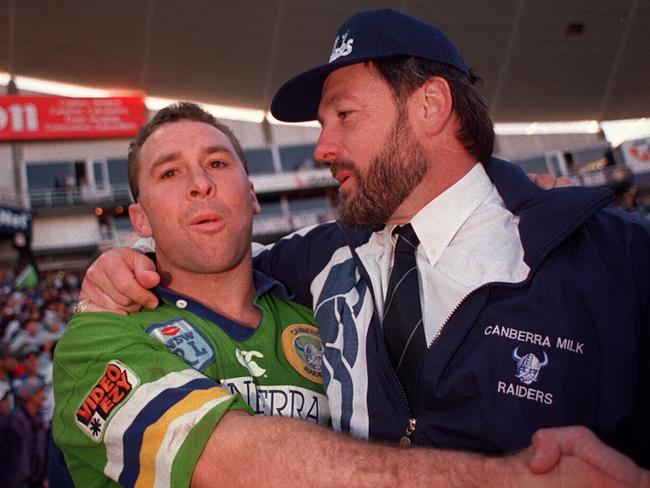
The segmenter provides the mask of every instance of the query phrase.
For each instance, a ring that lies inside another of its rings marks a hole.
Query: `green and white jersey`
[[[233,322],[192,299],[161,288],[156,289],[164,302],[159,308],[127,316],[88,312],[74,316],[56,350],[54,362],[54,384],[56,407],[53,423],[54,438],[64,454],[76,486],[189,486],[193,469],[206,443],[222,416],[231,409],[245,410],[251,413],[299,418],[324,425],[329,424],[329,411],[322,387],[321,364],[322,349],[311,310],[283,298],[281,285],[256,272],[256,304],[264,314],[258,328],[252,329]]]

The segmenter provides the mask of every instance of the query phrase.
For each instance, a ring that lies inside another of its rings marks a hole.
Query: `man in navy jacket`
[[[340,184],[340,220],[291,235],[257,256],[257,266],[286,283],[299,301],[313,306],[324,345],[324,376],[334,428],[360,437],[493,453],[507,452],[526,446],[532,434],[540,428],[579,424],[587,426],[606,442],[647,468],[650,464],[649,452],[644,443],[650,434],[648,386],[650,379],[650,225],[607,207],[612,197],[606,190],[577,188],[544,191],[533,185],[517,167],[492,157],[493,132],[486,106],[475,87],[477,80],[451,42],[436,28],[389,9],[356,14],[339,29],[329,62],[289,80],[275,95],[271,110],[276,118],[287,121],[319,120],[322,130],[316,150],[317,159],[329,165]],[[416,257],[422,313],[422,353],[412,395],[407,395],[387,350],[382,321],[395,241],[394,228],[410,223],[418,238]],[[142,304],[152,300],[130,282],[119,290]],[[96,293],[92,301],[109,308],[115,306]],[[106,281],[95,268],[88,275],[97,284]],[[110,264],[115,277],[124,268]]]

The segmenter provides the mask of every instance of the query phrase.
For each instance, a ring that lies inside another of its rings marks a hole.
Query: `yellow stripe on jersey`
[[[215,387],[207,390],[198,390],[191,393],[164,414],[160,419],[145,430],[140,453],[140,472],[135,484],[135,488],[147,488],[156,485],[168,486],[171,479],[171,468],[176,454],[194,426],[217,404],[232,397],[222,387]],[[168,483],[160,483],[163,479],[168,480]],[[168,445],[173,442],[173,446]]]
[[[103,474],[117,482],[124,465],[124,449],[123,438],[125,433],[139,413],[156,397],[165,391],[183,386],[194,380],[206,377],[192,368],[180,371],[169,373],[153,382],[142,384],[135,390],[129,399],[114,416],[107,427],[103,442],[106,447],[107,462]]]

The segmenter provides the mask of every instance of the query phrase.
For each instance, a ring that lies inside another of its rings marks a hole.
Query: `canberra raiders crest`
[[[282,344],[284,353],[291,366],[304,377],[316,383],[323,384],[322,371],[322,358],[323,348],[318,333],[318,329],[312,325],[302,324],[294,324],[287,327],[282,334]]]

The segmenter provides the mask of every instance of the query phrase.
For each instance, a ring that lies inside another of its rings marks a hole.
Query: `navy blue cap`
[[[431,25],[392,9],[383,9],[357,13],[347,20],[337,32],[331,56],[328,63],[309,70],[287,81],[276,93],[271,104],[271,112],[276,119],[288,122],[296,122],[316,120],[318,116],[318,107],[324,82],[331,72],[342,67],[371,60],[396,56],[414,56],[451,65],[470,77],[470,73],[458,50],[442,31]]]

